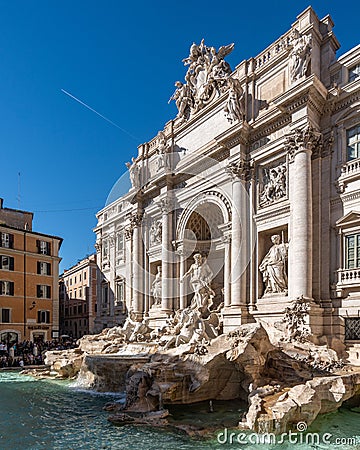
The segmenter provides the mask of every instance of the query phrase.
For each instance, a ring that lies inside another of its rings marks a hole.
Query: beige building
[[[90,255],[80,261],[62,274],[59,279],[60,311],[60,329],[62,335],[68,335],[74,338],[79,338],[86,334],[90,334],[94,332],[94,324],[97,308],[97,285],[100,275],[96,260],[96,255]]]
[[[3,200],[0,198],[0,341],[6,343],[27,340],[41,340],[46,341],[59,337],[59,308],[58,285],[58,269],[60,260],[58,253],[63,239],[58,237],[36,232],[32,230],[33,213],[3,207]]]
[[[360,317],[360,45],[339,57],[335,55],[340,46],[333,31],[333,22],[330,16],[319,19],[310,6],[297,17],[290,29],[258,55],[242,62],[233,71],[225,59],[234,47],[229,45],[216,49],[203,42],[191,46],[189,56],[184,60],[187,70],[184,82],[177,82],[173,95],[179,113],[153,139],[139,147],[137,157],[128,166],[133,188],[97,213],[98,223],[96,228],[98,264],[104,275],[99,301],[98,320],[103,326],[120,322],[123,314],[131,312],[137,321],[147,317],[151,326],[159,325],[176,312],[187,308],[194,296],[201,312],[205,304],[220,313],[225,333],[240,324],[255,321],[281,323],[287,308],[294,308],[296,299],[302,305],[308,329],[314,338],[338,348],[345,343],[351,360],[359,364]]]

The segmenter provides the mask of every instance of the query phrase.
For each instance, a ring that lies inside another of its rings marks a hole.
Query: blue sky
[[[235,42],[235,50],[226,58],[233,68],[244,59],[255,56],[289,28],[299,13],[309,6],[308,1],[259,1],[246,4],[237,0],[196,2],[186,0],[179,3],[164,1],[72,0],[0,1],[0,130],[1,178],[0,197],[4,198],[6,207],[18,208],[18,175],[20,171],[20,209],[35,211],[34,230],[63,237],[61,269],[68,268],[94,249],[95,236],[92,230],[96,223],[95,213],[102,208],[113,185],[125,171],[125,162],[137,153],[137,146],[153,137],[176,113],[175,104],[167,105],[177,79],[183,80],[185,69],[181,60],[187,56],[190,45],[205,38],[205,44],[217,47]],[[334,31],[341,44],[338,56],[360,43],[359,32],[360,2],[316,1],[311,4],[320,18],[330,13],[335,23]],[[68,91],[114,122],[130,134],[125,133],[64,94],[61,89]]]

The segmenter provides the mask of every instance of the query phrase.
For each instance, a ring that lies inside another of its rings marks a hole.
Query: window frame
[[[37,274],[47,276],[51,276],[51,263],[44,261],[37,261]],[[47,268],[45,269],[47,270],[43,271],[43,267]]]
[[[354,65],[348,68],[348,83],[350,83],[359,79],[360,79],[360,63],[358,63]],[[352,71],[353,73],[353,74],[351,73]]]
[[[360,123],[356,124],[358,125],[352,126],[346,129],[346,162],[349,162],[354,160],[360,158]],[[350,145],[350,138],[353,137],[348,135],[354,130],[357,132],[353,135],[356,136],[355,141],[352,145],[354,145],[354,150]],[[356,156],[352,157],[350,157],[350,151],[355,151]]]
[[[14,271],[14,257],[13,257],[9,255],[0,255],[0,269],[3,270]],[[9,262],[8,263],[5,267],[4,262],[4,258],[7,258]]]
[[[37,243],[38,253],[44,255],[51,256],[51,244],[49,241],[41,240],[37,240]]]
[[[14,236],[13,234],[6,232],[1,232],[0,235],[0,247],[12,249],[13,248]]]
[[[51,287],[50,285],[42,284],[38,284],[36,290],[37,298],[46,299],[51,299]]]
[[[50,324],[50,311],[48,310],[38,310],[37,313],[37,323],[42,324]],[[45,318],[45,320],[42,319]]]
[[[1,312],[1,318],[0,316],[1,322],[2,323],[12,323],[12,319],[11,317],[12,313],[12,309],[10,308],[2,308],[4,307],[0,308]],[[7,321],[5,320],[4,322],[4,311],[8,311],[8,316],[9,320]]]
[[[9,280],[0,280],[0,295],[7,296],[14,296],[14,282]]]

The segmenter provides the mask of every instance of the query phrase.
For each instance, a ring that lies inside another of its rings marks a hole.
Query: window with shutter
[[[51,245],[49,242],[43,241],[39,240],[41,241],[37,241],[38,251],[40,254],[49,255],[51,254]]]
[[[14,258],[9,256],[4,255],[0,255],[0,269],[13,271],[14,269]]]
[[[0,281],[0,295],[13,296],[14,294],[14,283],[10,281]]]
[[[8,248],[13,248],[13,235],[3,232],[1,234],[1,238],[0,243],[1,247]]]

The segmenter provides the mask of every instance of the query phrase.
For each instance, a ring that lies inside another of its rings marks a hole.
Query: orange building
[[[3,207],[3,200],[0,198],[0,341],[7,343],[25,340],[49,340],[59,337],[59,305],[58,284],[59,264],[60,260],[58,253],[62,242],[62,238],[32,231],[32,225],[33,213]]]

